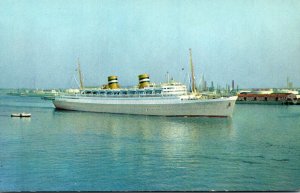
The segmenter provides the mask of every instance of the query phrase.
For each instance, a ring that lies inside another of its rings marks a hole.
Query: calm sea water
[[[51,102],[37,98],[0,95],[0,191],[41,191],[45,190],[54,191],[92,191],[96,190],[111,191],[158,190],[205,191],[214,190],[218,191],[277,190],[300,190],[300,106],[246,105],[236,105],[233,118],[177,118],[104,114],[55,110]],[[11,112],[32,112],[32,118],[10,118]]]

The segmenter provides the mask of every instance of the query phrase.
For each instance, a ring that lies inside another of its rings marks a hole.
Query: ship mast
[[[83,80],[80,66],[79,57],[78,59],[78,72],[80,84],[80,89],[81,91],[84,87],[83,84]]]
[[[189,49],[190,55],[190,61],[191,73],[192,87],[192,93],[195,93],[196,91],[195,83],[194,68],[192,60],[192,52],[191,48]]]

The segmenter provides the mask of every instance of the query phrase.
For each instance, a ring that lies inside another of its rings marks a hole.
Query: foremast
[[[190,57],[190,61],[191,75],[192,89],[192,93],[196,93],[195,78],[194,72],[194,68],[192,60],[192,51],[190,47],[189,49]]]
[[[82,72],[81,71],[79,57],[78,59],[78,69],[77,69],[79,77],[80,85],[80,90],[83,90],[84,88],[83,81]]]

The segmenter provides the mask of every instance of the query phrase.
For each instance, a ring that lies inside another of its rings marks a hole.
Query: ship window
[[[255,102],[257,99],[255,96],[254,98]]]
[[[161,94],[161,90],[155,90],[155,94]]]
[[[85,91],[85,94],[91,94],[93,92],[89,91]]]
[[[109,95],[112,95],[112,92],[108,92],[105,94]]]
[[[267,97],[265,97],[265,101],[267,101]]]
[[[278,101],[278,97],[277,96],[275,100]]]
[[[146,91],[146,94],[152,94],[152,92],[153,91],[150,90]]]
[[[123,91],[122,93],[123,95],[127,95],[127,91]]]
[[[99,93],[97,91],[93,91],[92,94],[96,94],[95,95]]]

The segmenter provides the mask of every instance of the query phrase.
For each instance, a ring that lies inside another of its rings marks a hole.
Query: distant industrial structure
[[[204,74],[202,74],[200,80],[200,82],[196,88],[197,91],[201,92],[201,94],[204,94],[218,96],[223,96],[236,95],[238,91],[238,86],[237,84],[235,88],[235,81],[233,80],[231,81],[231,85],[226,83],[225,88],[218,84],[215,84],[214,81],[210,81],[210,85],[209,87],[206,79],[205,81]]]
[[[289,77],[287,77],[287,88],[289,89],[293,88],[293,82],[291,82],[289,81]]]

